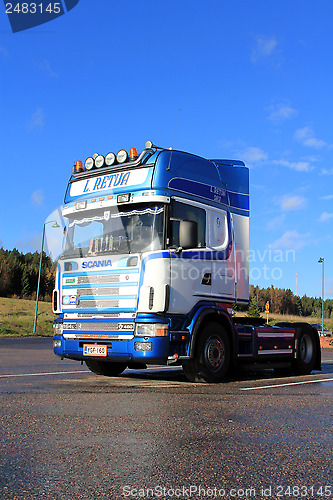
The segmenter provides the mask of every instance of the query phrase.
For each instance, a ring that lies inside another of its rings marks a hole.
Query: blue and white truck
[[[75,164],[67,187],[62,214],[66,221],[62,254],[57,262],[56,283],[53,298],[53,310],[58,316],[55,321],[54,352],[61,357],[84,361],[90,370],[99,375],[117,376],[127,368],[143,368],[149,365],[182,364],[187,380],[199,382],[219,382],[225,378],[229,370],[245,363],[273,367],[285,363],[295,372],[305,374],[321,367],[319,338],[315,329],[304,323],[269,326],[244,318],[233,318],[233,305],[249,303],[249,179],[248,170],[242,161],[218,159],[209,160],[186,152],[157,147],[149,140],[139,156],[135,148],[104,155],[96,154]]]

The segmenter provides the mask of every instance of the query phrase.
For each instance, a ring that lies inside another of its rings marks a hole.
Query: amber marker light
[[[135,161],[138,157],[137,149],[135,148],[131,148],[130,151],[130,161]]]
[[[76,161],[76,163],[74,167],[74,173],[79,173],[83,172],[83,165],[82,161],[78,160],[80,161]]]

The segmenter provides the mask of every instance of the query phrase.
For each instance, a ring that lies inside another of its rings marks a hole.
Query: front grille
[[[134,324],[128,324],[128,328],[123,327],[119,329],[119,324],[117,323],[101,322],[97,322],[95,323],[76,323],[76,331],[115,331],[124,332],[126,333],[127,331],[131,332],[134,328]],[[66,325],[64,322],[64,328],[66,331]],[[123,323],[120,324],[123,325]]]
[[[120,275],[118,274],[109,274],[111,275],[90,276],[79,276],[77,282],[77,284],[91,284],[110,283],[119,283],[120,281]]]
[[[107,287],[108,288],[96,288],[78,289],[78,295],[79,297],[84,296],[96,296],[101,295],[99,296],[112,295],[119,295],[120,291],[119,287],[115,287],[111,288]]]
[[[78,305],[77,307],[83,309],[89,308],[87,309],[96,308],[102,309],[109,308],[118,308],[119,306],[119,300],[90,300],[85,301],[81,300]]]
[[[103,313],[98,315],[100,316],[98,317],[109,318],[118,318],[120,317],[120,313]],[[78,313],[77,316],[79,318],[91,318],[96,317],[91,313]]]

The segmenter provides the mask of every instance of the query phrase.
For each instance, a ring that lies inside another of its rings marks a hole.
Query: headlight
[[[53,347],[56,348],[61,348],[61,340],[59,339],[55,339],[53,342]]]
[[[166,324],[152,323],[137,323],[135,326],[135,336],[146,337],[164,337],[168,336],[168,325]]]

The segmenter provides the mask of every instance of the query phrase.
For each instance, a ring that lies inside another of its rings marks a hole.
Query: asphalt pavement
[[[94,375],[78,362],[61,359],[53,355],[51,338],[7,338],[0,341],[0,498],[11,500],[49,499],[56,500],[147,498],[253,498],[257,499],[302,498],[333,498],[332,450],[333,400],[333,349],[322,350],[323,370],[304,377],[277,377],[272,371],[245,373],[222,384],[191,384],[187,382],[180,368],[152,367],[145,371],[126,370],[119,378],[109,378]]]

